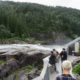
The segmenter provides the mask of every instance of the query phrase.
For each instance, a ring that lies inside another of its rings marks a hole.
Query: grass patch
[[[42,71],[42,70],[41,68],[40,70],[37,71],[41,73]]]
[[[78,64],[74,66],[72,70],[72,72],[76,74],[80,74],[80,64]]]
[[[33,68],[31,65],[30,65],[27,66],[22,68],[22,70],[27,70],[25,69],[30,70]]]
[[[34,67],[30,65],[27,66],[23,67],[15,72],[14,71],[15,76],[15,80],[16,80],[20,77],[17,75],[20,71],[26,70],[30,70]]]
[[[15,80],[16,80],[20,77],[18,75],[15,75]]]
[[[6,80],[6,78],[4,76],[2,80]]]
[[[34,67],[30,65],[23,67],[15,72],[14,73],[15,75],[19,73],[20,71],[25,70],[30,70]]]

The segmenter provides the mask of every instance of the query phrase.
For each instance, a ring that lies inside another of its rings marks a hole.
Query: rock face
[[[35,54],[30,54],[30,55],[26,53],[22,52],[16,52],[16,54],[12,54],[10,55],[8,54],[0,55],[0,59],[2,59],[7,60],[5,64],[1,64],[0,67],[0,79],[2,79],[4,77],[10,76],[8,75],[11,74],[17,70],[25,66],[29,65],[33,65],[34,63],[34,67],[37,67],[37,69],[41,69],[42,66],[43,68],[43,63],[42,59],[48,55],[44,55],[43,53],[39,52]],[[15,80],[10,78],[13,78],[16,76],[12,75],[11,75],[8,80]]]
[[[7,64],[0,65],[0,78],[3,78],[5,75],[5,77],[9,75],[11,73],[15,71],[19,68],[17,63],[16,60],[10,60],[5,63]]]
[[[76,59],[75,59],[72,64],[72,66],[76,66],[75,65],[80,63],[80,57]]]
[[[40,42],[38,43],[45,44],[61,44],[62,45],[67,43],[71,41],[72,39],[66,36],[65,33],[55,32],[48,32],[48,34],[47,35],[43,33],[37,33],[35,32],[30,34],[32,35],[30,36],[34,37],[35,34],[37,36],[35,38],[28,38],[23,41],[19,40],[0,40],[0,44],[21,44],[22,43],[23,44],[28,43],[29,44],[33,44],[37,43],[36,39]]]
[[[60,33],[56,32],[58,33],[53,32],[54,43],[57,44],[63,45],[71,41],[72,39],[66,36],[65,35],[64,33]]]

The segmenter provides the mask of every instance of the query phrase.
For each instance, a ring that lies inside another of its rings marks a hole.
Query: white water
[[[45,48],[50,48],[51,50],[55,49],[60,52],[64,46],[60,45],[44,45]]]
[[[24,48],[28,49],[28,48],[40,50],[50,50],[55,49],[60,52],[63,47],[64,46],[56,45],[44,45],[32,44],[2,44],[4,45],[0,45],[0,52],[5,52],[13,50],[17,50],[26,49]]]

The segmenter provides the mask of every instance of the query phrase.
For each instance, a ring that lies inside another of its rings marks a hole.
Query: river
[[[60,52],[63,47],[64,46],[56,45],[46,45],[34,44],[2,44],[4,45],[0,45],[0,52],[5,52],[13,50],[20,50],[26,48],[39,49],[46,50],[50,50],[55,49]]]

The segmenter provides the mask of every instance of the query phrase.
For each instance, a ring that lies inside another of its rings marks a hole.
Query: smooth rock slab
[[[6,79],[9,80],[15,80],[15,75],[13,74],[11,75]]]

